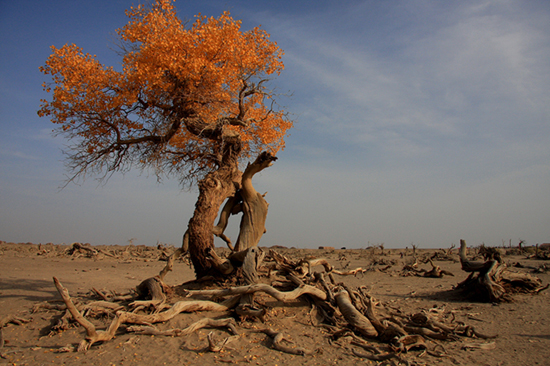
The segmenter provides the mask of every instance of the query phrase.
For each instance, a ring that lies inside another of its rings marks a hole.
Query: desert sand
[[[83,302],[94,300],[93,288],[108,292],[127,293],[145,279],[157,275],[167,263],[160,259],[174,248],[97,246],[97,254],[69,253],[67,245],[19,244],[0,242],[0,320],[14,319],[2,328],[3,346],[0,350],[0,365],[201,365],[224,364],[279,365],[397,365],[400,360],[374,361],[353,354],[358,347],[352,344],[350,336],[334,339],[325,328],[314,322],[311,304],[304,298],[284,304],[266,295],[257,300],[268,309],[264,320],[236,318],[239,334],[219,352],[209,352],[207,337],[210,333],[217,342],[231,336],[225,328],[204,328],[185,336],[143,335],[127,332],[125,326],[120,327],[113,340],[92,345],[86,352],[76,352],[75,348],[86,336],[85,330],[75,322],[66,330],[55,330],[55,326],[65,311],[44,307],[39,304],[58,305],[62,309],[63,303],[52,279],[56,277],[68,290],[71,298]],[[550,290],[535,294],[513,294],[513,301],[496,304],[473,302],[463,298],[453,287],[468,277],[468,273],[462,271],[458,259],[433,262],[454,275],[435,278],[402,275],[404,266],[411,261],[411,250],[386,249],[383,253],[379,248],[336,250],[276,248],[284,255],[293,258],[317,257],[326,259],[338,270],[361,268],[368,270],[356,276],[333,276],[351,288],[366,287],[373,298],[387,309],[404,314],[435,311],[454,323],[465,322],[484,334],[497,336],[490,339],[459,337],[455,340],[428,340],[429,348],[437,350],[437,356],[420,349],[413,349],[401,355],[402,364],[419,365],[550,365]],[[169,321],[155,325],[160,330],[184,328],[203,318],[224,318],[236,316],[229,312],[195,312],[179,314]],[[193,268],[184,260],[178,260],[165,279],[166,284],[175,287],[194,279]],[[301,347],[313,352],[307,355],[293,355],[272,348],[273,339],[267,335],[253,330],[267,328],[283,333],[288,347]],[[524,255],[504,255],[504,261],[516,271],[530,272],[549,262],[528,258]],[[112,320],[109,316],[89,318],[98,330],[106,329]],[[535,274],[546,286],[550,281],[550,275],[544,270]],[[172,304],[178,300],[177,290],[168,300]],[[383,349],[385,345],[374,340],[368,343]],[[417,252],[427,255],[436,251],[424,249]],[[420,264],[419,268],[429,270],[430,264]]]

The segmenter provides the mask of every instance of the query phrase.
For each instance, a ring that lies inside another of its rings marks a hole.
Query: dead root
[[[151,325],[149,326],[131,326],[126,328],[128,332],[145,335],[168,336],[174,336],[178,337],[188,335],[195,332],[200,329],[208,327],[209,328],[227,328],[234,335],[238,335],[235,319],[231,318],[218,319],[204,318],[183,329],[171,329],[162,331]]]
[[[496,302],[511,301],[513,294],[518,292],[536,294],[549,287],[542,285],[542,281],[538,278],[526,273],[513,272],[501,261],[500,257],[495,255],[489,256],[485,262],[473,261],[469,260],[466,256],[466,242],[462,239],[459,253],[461,265],[463,270],[470,273],[467,279],[457,285],[456,289],[464,293],[466,297],[481,301]]]
[[[407,359],[407,354],[414,350],[436,357],[446,357],[446,353],[439,341],[451,342],[468,338],[488,339],[496,337],[481,333],[474,328],[449,317],[449,313],[436,309],[424,310],[411,314],[405,314],[388,308],[369,294],[366,287],[351,288],[344,283],[336,283],[334,275],[356,275],[365,271],[359,268],[346,273],[336,271],[333,266],[324,259],[307,259],[295,261],[271,251],[265,261],[272,262],[267,272],[268,277],[277,271],[277,279],[270,284],[254,283],[260,280],[262,259],[259,252],[249,251],[244,259],[248,271],[244,277],[248,285],[218,289],[186,290],[183,299],[170,305],[167,294],[172,289],[163,287],[163,278],[169,271],[173,262],[169,258],[166,266],[158,276],[152,277],[142,283],[145,288],[150,289],[143,283],[158,284],[162,296],[150,295],[150,300],[137,300],[126,306],[111,300],[115,297],[94,289],[101,300],[86,304],[75,304],[67,291],[55,277],[54,282],[63,300],[65,309],[86,331],[86,337],[78,346],[79,351],[87,350],[95,343],[111,340],[121,328],[127,332],[143,335],[182,337],[204,328],[226,329],[231,335],[217,342],[213,333],[208,334],[208,352],[220,352],[231,343],[243,336],[245,332],[238,333],[236,319],[243,323],[258,318],[265,324],[273,313],[265,310],[274,305],[267,305],[265,299],[269,297],[283,303],[311,304],[310,318],[313,325],[326,328],[331,338],[337,342],[344,337],[352,337],[351,345],[361,349],[349,347],[356,356],[378,362],[388,361],[400,364],[411,364]],[[318,350],[298,347],[282,332],[267,328],[252,331],[266,334],[272,341],[272,348],[290,354],[307,356],[315,354]],[[224,313],[224,317],[219,319],[204,318],[183,329],[159,329],[155,324],[168,322],[180,313],[201,311]],[[113,317],[107,329],[99,330],[85,317],[103,313]],[[314,267],[322,267],[325,272],[312,272]],[[489,348],[494,341],[479,344]],[[277,282],[285,291],[274,287]],[[470,268],[485,268],[474,264]],[[154,305],[152,310],[144,305]],[[432,269],[439,268],[432,263]],[[472,348],[468,342],[465,348]]]
[[[271,329],[262,329],[255,332],[260,332],[265,334],[272,338],[272,348],[287,353],[297,355],[312,355],[318,351],[309,350],[301,347],[292,347],[286,346],[283,342],[293,343],[293,342],[285,338],[283,333],[275,331]]]
[[[164,322],[171,319],[180,313],[184,312],[207,311],[227,311],[234,302],[217,303],[206,301],[181,301],[176,303],[169,309],[161,313],[144,315],[131,313],[122,311],[117,311],[114,319],[108,329],[104,331],[97,331],[94,325],[83,316],[72,302],[68,290],[62,285],[58,279],[54,277],[54,282],[56,287],[72,316],[86,331],[86,338],[79,344],[78,351],[87,351],[94,343],[108,341],[114,337],[117,330],[122,324],[127,323],[147,325],[160,322]]]
[[[187,296],[192,297],[202,296],[221,297],[235,295],[239,295],[252,294],[258,292],[263,292],[282,302],[290,302],[305,294],[313,296],[322,300],[326,300],[326,293],[319,289],[308,285],[302,285],[289,292],[282,292],[266,284],[253,284],[253,285],[216,290],[189,290]]]

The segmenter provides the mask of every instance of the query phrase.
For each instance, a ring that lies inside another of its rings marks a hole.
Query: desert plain
[[[352,289],[363,287],[379,307],[404,317],[419,313],[436,314],[449,324],[467,324],[492,338],[465,337],[459,336],[446,340],[426,339],[427,346],[401,353],[398,358],[376,361],[359,355],[369,353],[355,345],[350,334],[337,337],[315,319],[315,307],[304,295],[286,304],[265,294],[257,294],[257,300],[266,310],[263,319],[243,318],[231,312],[199,312],[181,313],[166,322],[154,324],[158,330],[183,329],[204,318],[234,318],[238,332],[236,336],[221,328],[203,328],[183,336],[146,335],[129,332],[126,325],[121,326],[110,341],[93,344],[87,351],[77,352],[78,345],[86,336],[86,331],[73,320],[63,330],[56,326],[65,313],[62,299],[53,282],[53,277],[58,278],[75,302],[85,303],[98,300],[93,288],[105,294],[128,294],[145,279],[159,274],[166,264],[165,259],[175,248],[166,246],[92,246],[94,252],[71,251],[71,245],[16,243],[0,242],[0,313],[2,341],[0,351],[0,365],[224,365],[231,364],[254,365],[495,365],[550,365],[550,290],[543,290],[535,294],[515,293],[510,301],[497,303],[476,302],[464,296],[454,287],[469,276],[462,270],[456,250],[442,261],[435,257],[432,263],[453,274],[434,279],[403,270],[415,260],[420,271],[430,271],[431,265],[418,259],[431,257],[438,249],[417,249],[413,260],[411,249],[322,249],[270,248],[289,258],[324,258],[336,269],[342,272],[356,268],[364,269],[355,275],[333,275],[334,279]],[[548,262],[502,248],[503,260],[512,271],[533,273],[545,285],[549,284]],[[174,290],[167,300],[169,305],[181,300],[180,285],[195,280],[194,271],[186,258],[176,261],[163,282]],[[269,329],[283,334],[283,341],[288,347],[308,350],[306,355],[283,352],[273,347],[273,338],[258,330]],[[112,320],[112,313],[88,318],[98,330],[107,329]],[[209,349],[208,336],[217,341],[232,339],[215,352]],[[365,341],[383,351],[386,345],[376,340]],[[222,256],[227,249],[217,248]]]

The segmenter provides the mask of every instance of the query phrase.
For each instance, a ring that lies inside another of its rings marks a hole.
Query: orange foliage
[[[119,152],[121,146],[156,144],[173,154],[163,154],[156,151],[156,158],[172,159],[169,164],[176,165],[207,153],[223,142],[218,140],[205,138],[188,127],[187,119],[201,120],[207,125],[219,124],[228,118],[237,119],[243,123],[226,123],[228,128],[239,134],[244,158],[260,150],[267,149],[274,153],[284,147],[284,137],[293,123],[286,119],[283,110],[272,110],[273,96],[260,80],[278,75],[283,69],[282,52],[265,31],[258,28],[242,32],[240,21],[235,20],[226,12],[217,18],[198,15],[190,27],[185,26],[177,16],[172,0],[158,0],[150,7],[139,6],[126,11],[130,21],[117,32],[123,44],[124,52],[121,71],[100,64],[96,58],[74,45],[66,45],[60,48],[52,47],[52,54],[41,69],[44,74],[51,75],[53,82],[44,85],[45,91],[53,92],[52,101],[42,100],[39,116],[47,116],[55,123],[60,125],[59,132],[79,141],[77,154],[95,155],[85,163],[90,166]],[[152,163],[153,153],[139,156],[139,162],[146,165]],[[207,167],[210,163],[206,161],[196,163]]]

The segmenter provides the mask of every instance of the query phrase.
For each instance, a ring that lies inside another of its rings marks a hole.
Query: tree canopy
[[[198,15],[190,25],[179,19],[172,0],[158,0],[149,7],[139,6],[126,10],[130,21],[117,31],[122,52],[122,66],[120,70],[101,64],[96,58],[74,44],[68,44],[60,48],[52,47],[53,52],[41,69],[44,74],[51,75],[53,82],[43,84],[44,89],[53,94],[51,101],[43,100],[38,115],[48,117],[59,126],[55,131],[73,141],[67,152],[69,169],[74,173],[72,179],[90,173],[107,174],[136,167],[143,169],[153,168],[157,174],[177,174],[183,182],[195,183],[230,159],[243,160],[262,150],[275,153],[284,146],[284,138],[292,123],[277,105],[274,92],[267,88],[268,80],[283,71],[282,51],[270,38],[267,32],[257,27],[247,31],[241,31],[241,22],[233,19],[227,11],[217,18]]]

